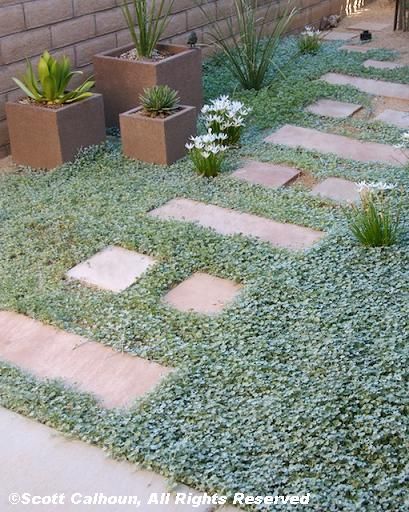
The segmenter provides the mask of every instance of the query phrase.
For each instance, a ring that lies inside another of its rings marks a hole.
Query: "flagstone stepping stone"
[[[356,183],[343,179],[335,177],[331,177],[326,179],[314,187],[311,192],[312,195],[323,197],[339,202],[355,203],[360,201],[360,197]]]
[[[131,286],[135,281],[139,277],[149,268],[155,264],[155,260],[148,256],[119,247],[115,247],[109,246],[96,254],[89,259],[77,265],[66,273],[70,279],[78,280],[84,284],[94,286],[117,293],[121,292]]]
[[[1,311],[0,316],[0,359],[16,365],[40,378],[49,379],[60,379],[82,391],[93,393],[107,408],[129,406],[136,398],[153,389],[171,370],[156,363],[124,353],[117,352],[101,344],[76,335],[59,330],[22,315],[11,312]]]
[[[355,24],[347,27],[349,31],[350,30],[355,30],[359,31],[368,30],[372,32],[377,31],[382,31],[386,29],[392,29],[392,27],[390,23],[375,22],[369,21],[362,21],[360,22]]]
[[[190,492],[194,497],[202,495],[187,486],[178,486],[170,493],[168,480],[160,475],[125,461],[119,461],[109,458],[105,452],[99,448],[83,442],[70,439],[49,427],[0,407],[0,451],[1,455],[0,476],[1,485],[0,510],[4,512],[41,510],[48,511],[61,509],[70,512],[87,512],[101,510],[109,512],[132,512],[136,510],[158,512],[181,512],[185,511],[210,512],[214,510],[213,505],[183,505],[175,503],[185,494]],[[66,495],[62,505],[21,505],[9,503],[9,494],[26,492],[33,496],[52,496],[56,493]],[[135,503],[123,504],[83,504],[86,496],[101,500],[105,497],[126,496],[136,496],[141,503],[139,508]],[[170,502],[159,505],[148,504],[151,496],[163,497]]]
[[[357,34],[349,32],[333,31],[326,33],[322,38],[323,39],[328,41],[335,40],[343,40],[345,41],[350,40],[357,37]]]
[[[363,66],[367,68],[384,69],[395,69],[403,67],[403,65],[399,63],[393,62],[384,61],[380,61],[369,59],[363,62]]]
[[[269,188],[277,188],[285,186],[295,180],[300,174],[299,170],[285,166],[278,165],[255,161],[247,161],[244,166],[232,173],[232,176],[238,179],[246,181],[255,184],[262,185]]]
[[[355,104],[327,99],[321,99],[316,102],[308,106],[306,110],[314,114],[325,117],[344,118],[351,116],[356,112],[362,108],[362,106]]]
[[[378,96],[381,96],[397,98],[405,100],[409,100],[409,85],[371,79],[357,77],[334,73],[327,73],[320,78],[323,80],[334,85],[350,85],[364,92]]]
[[[409,112],[398,111],[394,110],[386,109],[381,113],[377,115],[375,119],[383,122],[387,124],[393,125],[399,128],[409,129]]]
[[[228,304],[234,300],[241,290],[242,286],[230,280],[217,277],[204,273],[197,272],[168,292],[164,297],[164,301],[180,311],[187,312],[193,311],[199,313],[210,315],[220,313]]]
[[[371,50],[375,50],[378,49],[367,45],[367,42],[366,44],[352,45],[344,45],[339,48],[340,50],[356,52],[363,53],[365,53]]]
[[[314,129],[306,128],[290,125],[285,125],[264,140],[269,143],[285,145],[291,147],[301,147],[308,150],[324,153],[332,153],[340,157],[365,162],[380,162],[397,166],[406,164],[408,160],[408,156],[403,151],[392,146],[371,142],[364,142],[344,136],[326,133]]]
[[[182,198],[177,198],[171,200],[163,206],[149,212],[150,216],[165,220],[176,220],[197,223],[203,227],[213,229],[218,233],[224,235],[231,235],[238,234],[250,237],[254,237],[278,247],[282,247],[295,250],[309,247],[324,236],[323,232],[296,225],[278,222],[251,214],[245,213],[230,209]]]

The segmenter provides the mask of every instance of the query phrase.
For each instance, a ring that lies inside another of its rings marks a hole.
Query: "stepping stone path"
[[[1,512],[17,512],[37,510],[48,512],[59,509],[70,512],[87,512],[99,510],[110,512],[132,512],[136,510],[158,512],[211,512],[215,510],[213,505],[199,505],[199,506],[176,504],[178,493],[191,493],[195,496],[201,496],[197,491],[183,485],[178,486],[169,494],[169,482],[160,475],[124,461],[118,461],[108,458],[105,452],[98,448],[82,442],[68,439],[49,427],[0,407],[0,450],[1,454],[0,477],[1,484],[0,507]],[[64,505],[39,505],[38,506],[11,504],[8,498],[10,494],[27,492],[33,496],[51,496],[56,493],[65,495]],[[134,504],[99,504],[92,505],[71,503],[71,499],[78,500],[80,495],[84,496],[137,496],[141,503],[140,508]],[[169,503],[160,505],[147,503],[152,493],[169,495]]]
[[[320,78],[323,80],[334,85],[348,85],[356,88],[363,92],[379,96],[398,98],[404,100],[409,100],[409,85],[371,79],[357,77],[334,73],[327,73]]]
[[[346,118],[353,115],[356,112],[362,108],[362,106],[355,104],[343,102],[327,99],[321,99],[316,102],[310,105],[306,109],[306,110],[316,115],[325,117],[342,118]]]
[[[128,406],[138,397],[151,390],[172,370],[150,361],[124,353],[116,352],[110,348],[82,337],[56,329],[19,314],[2,311],[0,315],[0,359],[16,365],[40,378],[49,379],[61,379],[80,390],[94,394],[107,408]]]
[[[387,109],[378,115],[377,115],[375,119],[394,126],[405,129],[409,129],[409,112],[405,112]]]
[[[356,52],[362,53],[366,53],[371,50],[375,50],[378,49],[370,46],[367,46],[368,43],[364,44],[350,45],[343,45],[340,49],[340,50]]]
[[[220,313],[228,303],[234,300],[241,290],[242,286],[232,281],[213,276],[203,273],[196,273],[168,292],[164,298],[164,301],[180,311],[185,312],[195,312],[210,315]]]
[[[170,201],[163,206],[149,212],[150,216],[165,220],[176,220],[197,223],[204,227],[214,229],[218,234],[229,235],[239,234],[250,237],[254,237],[278,247],[282,247],[295,250],[309,247],[323,237],[325,233],[308,228],[290,224],[282,223],[254,215],[182,198],[178,198]]]
[[[277,131],[264,140],[269,143],[285,145],[291,147],[301,147],[308,150],[324,153],[332,153],[340,157],[365,162],[379,162],[396,166],[406,164],[408,160],[408,156],[401,150],[387,145],[371,142],[365,142],[339,135],[325,133],[314,129],[306,128],[290,125],[285,125]]]
[[[317,185],[311,191],[312,195],[323,197],[339,202],[355,203],[360,201],[360,197],[356,183],[343,179],[334,177],[330,177]]]
[[[89,259],[84,262],[79,264],[66,273],[68,277],[80,281],[84,284],[98,287],[99,288],[117,293],[121,292],[133,284],[136,278],[140,277],[148,268],[155,264],[155,260],[148,256],[124,249],[120,247],[110,247],[104,249]]]
[[[403,66],[404,65],[395,62],[381,61],[374,60],[370,59],[367,60],[363,62],[363,66],[367,68],[384,69],[393,69],[402,68]]]
[[[301,174],[299,170],[285,166],[278,165],[255,161],[249,161],[244,164],[244,166],[232,173],[232,176],[238,179],[246,181],[255,184],[262,185],[268,188],[277,188],[282,187],[292,182]]]
[[[333,31],[326,33],[323,37],[321,38],[327,41],[329,41],[336,40],[334,41],[342,40],[346,41],[357,37],[357,34],[349,32]]]
[[[347,27],[349,31],[350,30],[356,30],[358,31],[369,30],[370,32],[379,31],[385,30],[391,28],[391,24],[387,23],[376,22],[366,21],[362,21],[360,22],[355,24]]]

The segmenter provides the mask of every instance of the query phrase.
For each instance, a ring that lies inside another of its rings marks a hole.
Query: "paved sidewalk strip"
[[[372,95],[396,98],[404,100],[409,100],[409,85],[379,80],[369,79],[335,73],[327,73],[320,78],[323,80],[334,85],[347,85],[355,87],[361,91]]]
[[[308,128],[291,125],[285,125],[265,139],[266,142],[276,144],[284,145],[295,148],[300,147],[308,150],[334,154],[342,158],[355,160],[363,162],[378,162],[396,166],[405,165],[408,161],[408,157],[406,153],[400,149],[387,145],[371,142],[365,142],[339,135],[331,134]]]
[[[20,314],[0,310],[0,359],[18,366],[40,378],[60,379],[82,391],[93,393],[107,408],[130,406],[134,400],[152,389],[172,370],[150,361],[124,353],[118,352],[97,342],[54,328]]]
[[[168,481],[160,475],[124,461],[116,461],[108,457],[101,449],[79,441],[69,440],[51,428],[0,407],[0,480],[1,484],[0,503],[0,512],[30,512],[37,510],[44,512],[59,510],[66,512],[87,512],[97,510],[112,512],[128,512],[138,510],[142,512],[181,512],[186,511],[213,512],[214,508],[210,505],[199,506],[175,504],[177,492],[198,496],[198,492],[181,484],[170,494]],[[12,493],[28,493],[34,496],[47,496],[65,494],[64,505],[33,505],[11,504],[8,497]],[[71,502],[83,501],[88,497],[102,500],[101,495],[108,497],[136,497],[142,502],[138,509],[135,503],[125,504],[76,504]],[[159,496],[169,494],[169,504],[147,504],[150,496],[155,493]]]
[[[355,30],[359,31],[368,30],[372,32],[375,31],[382,31],[388,29],[392,29],[392,24],[390,23],[385,23],[373,21],[361,21],[347,27],[345,27],[349,30]]]
[[[377,115],[375,119],[383,122],[387,124],[393,125],[399,128],[405,129],[409,129],[409,112],[398,111],[389,109],[386,109],[381,113]]]
[[[230,209],[182,198],[177,198],[148,213],[153,217],[166,220],[176,220],[197,223],[204,227],[213,229],[217,232],[224,235],[231,235],[238,234],[258,238],[263,241],[269,242],[274,246],[292,249],[303,249],[309,247],[322,238],[325,233],[308,228],[291,224],[277,222],[272,220],[247,213],[243,213]]]
[[[322,38],[323,40],[330,41],[348,41],[357,37],[358,37],[356,33],[350,32],[332,31],[328,31]]]

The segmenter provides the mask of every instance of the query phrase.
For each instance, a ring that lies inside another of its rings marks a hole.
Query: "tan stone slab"
[[[182,198],[178,198],[170,201],[161,207],[149,212],[151,216],[166,220],[177,220],[197,223],[204,227],[213,229],[220,234],[227,235],[240,234],[246,236],[258,238],[275,246],[291,249],[303,249],[309,247],[322,238],[325,233],[308,228],[286,223],[281,223],[254,215]]]
[[[210,315],[220,313],[228,304],[234,300],[241,290],[242,286],[230,280],[217,277],[204,273],[197,272],[168,292],[164,297],[164,301],[173,307],[184,312],[195,312]]]
[[[370,142],[365,142],[343,136],[321,132],[317,130],[290,125],[286,125],[265,139],[265,142],[284,145],[291,147],[301,147],[308,150],[317,151],[323,153],[331,153],[343,158],[366,162],[379,162],[397,166],[404,165],[408,162],[408,156],[401,150],[388,145]]]
[[[359,36],[355,33],[338,31],[330,31],[321,38],[325,40],[330,41],[334,40],[339,41],[347,41],[355,38]]]
[[[409,100],[409,85],[371,79],[357,77],[334,73],[327,73],[320,78],[323,80],[334,85],[350,85],[364,92],[378,96],[392,97],[405,100]]]
[[[113,247],[109,246],[96,254],[88,260],[77,265],[67,272],[67,276],[72,279],[78,280],[85,284],[118,293],[124,290],[130,286],[149,268],[155,263],[154,259],[148,256],[141,254],[119,247]]]
[[[373,21],[367,20],[369,21],[365,21],[363,20],[359,22],[350,26],[346,27],[349,30],[354,30],[359,31],[368,30],[371,32],[381,31],[389,29],[393,29],[391,23],[385,23]]]
[[[327,198],[339,202],[355,203],[360,201],[360,197],[356,183],[343,179],[335,177],[331,177],[326,179],[314,187],[311,192],[313,195]]]
[[[60,379],[82,391],[92,393],[107,407],[123,407],[131,405],[134,400],[155,387],[171,370],[158,364],[124,353],[117,352],[110,348],[82,337],[59,330],[24,316],[11,312],[1,311],[0,316],[0,359],[18,366],[40,378]]]
[[[107,457],[106,453],[98,448],[82,442],[67,439],[53,429],[0,407],[0,480],[1,484],[0,507],[1,512],[31,512],[38,509],[44,512],[52,512],[60,509],[66,512],[83,512],[96,511],[119,512],[150,511],[155,512],[212,512],[213,507],[208,505],[197,506],[176,504],[182,496],[177,497],[177,493],[191,493],[196,496],[200,494],[189,488],[182,485],[169,494],[169,484],[165,478],[160,475],[124,461],[119,462]],[[13,504],[8,501],[11,493],[23,494],[28,493],[33,496],[48,496],[64,494],[65,498],[62,505],[33,505]],[[97,505],[75,504],[82,497],[96,495],[107,496],[136,496],[140,502],[139,508],[134,504],[105,504]],[[150,496],[163,494],[169,497],[169,503],[160,505],[148,504]]]
[[[353,115],[356,112],[362,108],[362,106],[355,104],[327,99],[321,99],[316,102],[308,106],[306,110],[316,115],[325,117],[342,118],[346,118]]]
[[[381,113],[377,115],[375,119],[383,122],[387,124],[393,125],[399,128],[405,129],[409,129],[409,112],[398,111],[389,109],[386,109]]]
[[[384,69],[395,69],[403,67],[403,65],[395,62],[383,61],[371,60],[373,59],[369,59],[363,62],[363,66],[367,68]]]
[[[290,183],[300,175],[300,171],[296,169],[285,166],[278,165],[255,161],[247,161],[241,168],[232,173],[232,176],[238,179],[270,188],[277,188],[282,187]]]
[[[366,53],[371,50],[375,50],[378,49],[367,45],[367,42],[366,44],[348,45],[344,45],[338,49],[341,49],[339,50],[349,51],[353,52]]]

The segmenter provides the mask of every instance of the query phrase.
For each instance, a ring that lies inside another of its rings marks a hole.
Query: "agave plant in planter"
[[[120,123],[123,151],[127,157],[152,163],[169,165],[182,157],[186,154],[185,144],[189,137],[196,134],[196,107],[181,105],[177,92],[165,85],[159,85],[145,90],[138,100],[142,105],[120,115]]]
[[[46,50],[39,59],[37,77],[29,60],[25,75],[20,79],[13,79],[25,94],[22,98],[6,104],[6,108],[12,156],[15,163],[32,167],[52,169],[65,162],[73,159],[80,148],[100,143],[105,140],[104,110],[102,96],[89,92],[95,82],[87,80],[73,90],[68,89],[73,76],[83,74],[79,71],[72,71],[69,59],[65,56],[57,61]]]
[[[119,121],[119,114],[129,110],[139,104],[139,98],[144,89],[158,85],[167,85],[179,92],[182,103],[194,106],[199,110],[202,105],[202,80],[201,49],[177,45],[159,44],[161,39],[170,20],[170,15],[173,4],[173,0],[127,0],[123,6],[123,12],[132,40],[132,44],[105,52],[94,56],[94,70],[97,90],[104,95],[106,119],[107,126],[117,126]]]

